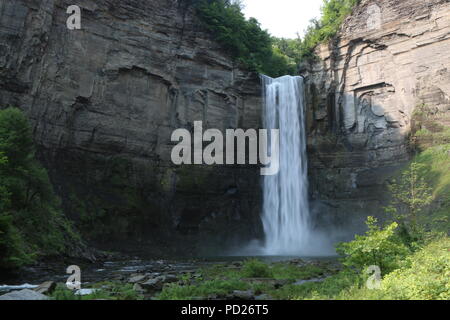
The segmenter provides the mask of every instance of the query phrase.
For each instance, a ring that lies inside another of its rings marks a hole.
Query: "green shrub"
[[[273,277],[273,273],[269,266],[265,263],[257,259],[250,259],[246,261],[245,260],[241,273],[243,277],[252,278],[271,278]]]
[[[277,299],[316,300],[430,300],[450,300],[450,240],[447,236],[430,243],[415,253],[408,255],[399,263],[400,267],[384,276],[381,282],[381,289],[369,290],[366,285],[367,276],[348,269],[344,270],[320,283],[306,283],[302,285],[289,285],[269,293]]]
[[[393,271],[385,276],[381,283],[381,288],[377,290],[370,290],[364,286],[362,281],[359,285],[348,286],[332,297],[334,299],[359,300],[450,300],[450,239],[447,237],[433,241],[415,253],[407,256],[402,263],[400,268]]]
[[[446,300],[450,300],[450,240],[448,237],[433,242],[406,259],[403,267],[394,271],[386,276],[382,282],[382,290],[384,295],[390,299],[415,300],[435,300],[439,299]]]
[[[396,232],[398,224],[394,222],[383,229],[377,226],[377,220],[370,216],[367,221],[368,230],[364,236],[356,235],[353,241],[339,244],[337,249],[338,253],[344,256],[343,260],[343,264],[348,267],[354,267],[361,271],[369,266],[374,265],[379,266],[383,274],[389,273],[399,267],[399,262],[411,252],[404,244]]]

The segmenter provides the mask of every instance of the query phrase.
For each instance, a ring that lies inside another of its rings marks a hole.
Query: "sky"
[[[244,7],[244,12],[247,18],[254,17],[260,22],[263,29],[267,29],[273,36],[288,38],[296,38],[298,33],[302,36],[311,19],[320,17],[320,7],[324,0],[243,0]]]

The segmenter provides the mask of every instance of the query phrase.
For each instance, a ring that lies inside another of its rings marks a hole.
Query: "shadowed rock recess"
[[[204,30],[186,1],[162,0],[91,1],[85,0],[75,1],[82,8],[82,30],[69,31],[66,26],[67,9],[74,1],[54,0],[0,0],[0,106],[18,106],[25,111],[31,121],[40,159],[48,169],[57,192],[62,198],[66,212],[76,221],[78,228],[87,239],[104,248],[142,251],[159,254],[190,253],[200,244],[203,249],[223,248],[229,243],[256,237],[260,230],[260,192],[259,167],[215,167],[197,166],[177,167],[171,164],[170,156],[173,145],[170,141],[173,130],[179,128],[193,129],[193,121],[203,121],[205,128],[260,128],[261,95],[258,76],[238,69],[224,51]]]
[[[380,216],[383,212],[382,207],[386,200],[387,181],[402,164],[409,159],[413,146],[410,142],[411,131],[414,127],[414,113],[423,106],[430,112],[438,126],[448,126],[450,117],[450,2],[442,0],[381,0],[377,1],[362,1],[344,23],[336,39],[315,49],[318,57],[315,62],[302,65],[302,72],[307,80],[308,119],[311,189],[315,211],[320,213],[322,218],[342,223],[351,220],[358,224],[368,215]]]

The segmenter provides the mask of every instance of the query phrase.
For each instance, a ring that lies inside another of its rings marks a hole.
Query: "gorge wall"
[[[23,109],[31,121],[39,157],[47,168],[65,209],[85,237],[104,248],[119,250],[135,245],[137,251],[158,254],[189,254],[201,247],[215,249],[261,236],[261,189],[259,167],[173,166],[170,157],[172,147],[171,134],[177,128],[193,129],[193,122],[202,120],[205,128],[261,128],[261,86],[257,75],[240,70],[201,26],[187,0],[76,0],[0,0],[0,107],[15,106]],[[363,0],[344,24],[336,40],[317,47],[317,61],[302,66],[306,82],[308,141],[312,206],[319,223],[338,224],[350,229],[359,228],[367,215],[380,215],[386,200],[387,181],[411,156],[410,132],[422,129],[438,131],[450,125],[450,2],[442,0]],[[82,7],[82,29],[71,31],[66,28],[67,8],[74,3]],[[417,110],[427,114],[428,122],[416,122]]]
[[[0,107],[15,106],[25,111],[31,121],[39,156],[49,171],[52,181],[63,201],[64,207],[85,237],[106,248],[121,249],[136,243],[136,251],[168,255],[181,246],[179,253],[190,253],[198,247],[225,247],[226,243],[256,237],[260,229],[260,192],[259,167],[215,167],[197,166],[175,167],[169,158],[174,144],[170,141],[173,130],[179,128],[193,129],[193,121],[203,121],[205,128],[260,128],[261,106],[259,79],[256,75],[240,71],[209,34],[205,33],[187,1],[165,0],[95,0],[0,0]],[[67,8],[75,3],[82,8],[82,29],[70,31],[66,26]]]
[[[411,131],[424,130],[445,131],[450,125],[450,0],[363,0],[355,9],[352,15],[346,19],[336,39],[315,49],[318,59],[314,62],[302,66],[302,71],[307,81],[308,121],[311,188],[314,209],[320,219],[343,224],[343,228],[359,228],[367,215],[382,216],[387,199],[387,183],[394,173],[409,159],[415,143],[411,144]],[[424,112],[428,114],[428,122],[420,123],[415,119]]]

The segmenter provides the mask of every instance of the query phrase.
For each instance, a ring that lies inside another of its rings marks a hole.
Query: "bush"
[[[252,278],[269,278],[273,277],[273,273],[269,266],[265,263],[257,259],[251,259],[246,261],[245,261],[241,272],[243,277]]]
[[[362,299],[367,300],[450,300],[450,240],[447,236],[430,242],[430,243],[415,253],[410,255],[401,263],[401,267],[393,271],[385,276],[381,283],[381,288],[378,290],[369,290],[362,283],[343,289],[333,297],[335,299],[358,300]]]
[[[383,229],[377,226],[377,220],[370,216],[367,221],[367,225],[369,229],[364,236],[356,235],[354,241],[339,244],[337,251],[344,256],[343,260],[343,264],[348,267],[354,267],[361,271],[372,265],[379,266],[384,275],[399,267],[400,263],[411,251],[405,246],[400,238],[396,233],[396,229],[398,228],[398,224],[394,222]]]
[[[450,300],[450,240],[448,237],[432,242],[424,248],[408,258],[401,268],[392,272],[385,277],[382,282],[382,290],[384,295],[390,299],[415,300]]]

